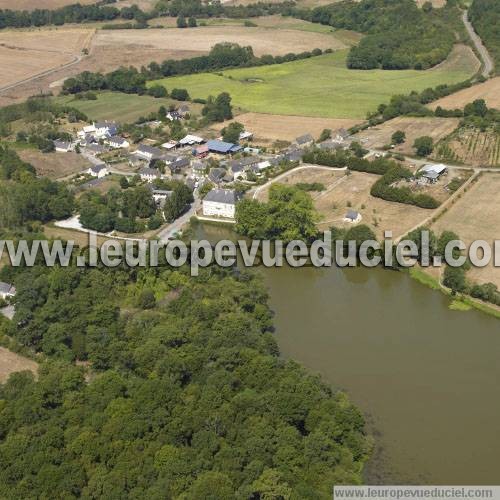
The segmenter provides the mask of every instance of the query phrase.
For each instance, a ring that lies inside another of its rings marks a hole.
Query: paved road
[[[176,234],[180,232],[183,227],[189,223],[191,217],[195,215],[198,210],[201,206],[201,201],[195,192],[195,200],[190,206],[189,210],[171,224],[159,232],[157,236],[160,242],[166,243],[170,238],[174,238]]]
[[[482,76],[488,77],[493,70],[494,66],[494,62],[485,46],[483,44],[481,39],[474,30],[474,29],[468,18],[468,11],[464,11],[462,18],[464,24],[475,46],[481,57],[483,64]]]

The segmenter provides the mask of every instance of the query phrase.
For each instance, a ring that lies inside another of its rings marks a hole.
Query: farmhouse
[[[435,183],[441,176],[446,174],[447,170],[447,166],[443,164],[428,164],[421,168],[418,173],[421,174],[421,178],[427,183]]]
[[[102,164],[94,165],[89,168],[86,173],[90,175],[99,179],[105,177],[109,172],[105,164],[103,162]]]
[[[296,138],[295,141],[296,144],[301,147],[306,147],[311,145],[315,141],[310,133],[303,135]]]
[[[182,168],[188,167],[190,165],[190,161],[188,158],[184,157],[179,157],[173,161],[168,164],[169,167],[172,173],[178,173],[180,172]]]
[[[85,148],[86,152],[95,156],[96,155],[104,153],[108,150],[105,146],[99,144],[95,144],[91,143],[93,144],[87,144]]]
[[[236,152],[242,149],[241,146],[226,142],[218,140],[208,140],[207,144],[209,151],[220,154],[231,154]]]
[[[293,162],[298,161],[299,163],[302,159],[303,154],[304,156],[304,151],[300,149],[288,149],[282,156],[280,160],[283,161],[288,161]]]
[[[147,145],[141,144],[135,152],[136,156],[144,159],[150,161],[154,159],[160,159],[162,156],[162,151],[158,148]]]
[[[354,210],[348,210],[344,218],[344,222],[355,223],[359,222],[361,219],[361,214],[358,212]]]
[[[208,216],[214,216],[234,219],[236,203],[239,199],[239,195],[233,190],[216,189],[212,189],[206,196],[203,201],[203,215]]]
[[[225,169],[216,167],[217,168],[212,168],[209,173],[208,177],[210,181],[216,184],[221,183],[224,178],[226,174],[226,170]]]
[[[56,141],[53,141],[54,147],[56,152],[63,152],[65,153],[71,151],[73,145],[69,142],[62,141],[58,140],[54,140]]]
[[[16,293],[16,289],[15,288],[12,284],[3,282],[0,282],[0,298],[4,300],[11,297],[14,297]]]
[[[149,182],[153,182],[154,180],[159,179],[161,178],[161,174],[159,170],[147,167],[145,167],[141,169],[140,168],[139,173],[141,180]]]
[[[113,136],[108,140],[108,144],[114,149],[127,148],[131,145],[130,144],[127,140],[122,137],[118,136]]]
[[[323,150],[328,150],[332,151],[333,150],[341,149],[345,146],[344,145],[343,143],[335,140],[327,140],[319,144],[319,148]]]

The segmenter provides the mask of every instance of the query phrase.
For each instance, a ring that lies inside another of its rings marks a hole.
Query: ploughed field
[[[207,73],[162,79],[149,84],[162,83],[167,89],[178,88],[186,88],[194,98],[204,98],[226,91],[231,94],[234,104],[248,111],[274,114],[312,116],[328,118],[343,118],[364,119],[368,111],[373,111],[381,103],[388,102],[393,95],[433,87],[445,83],[456,83],[469,77],[475,72],[476,60],[471,53],[469,62],[462,60],[458,63],[455,57],[433,69],[425,71],[406,70],[396,71],[372,70],[368,71],[347,69],[345,63],[348,50],[342,50],[335,53],[289,63],[251,68],[236,69],[215,73]]]

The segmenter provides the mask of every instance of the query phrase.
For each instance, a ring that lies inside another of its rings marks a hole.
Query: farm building
[[[89,168],[86,173],[90,175],[99,179],[105,177],[109,172],[105,164],[103,162],[102,164],[94,165]]]
[[[167,142],[162,144],[161,147],[168,150],[171,150],[176,148],[178,144],[176,141],[169,141]]]
[[[15,296],[16,292],[16,291],[15,287],[11,284],[10,283],[0,282],[0,298],[4,300],[11,297]]]
[[[435,183],[441,176],[446,174],[447,170],[447,166],[443,164],[428,164],[421,168],[418,173],[421,174],[421,179],[424,179],[424,182],[429,183]]]
[[[210,152],[221,154],[231,154],[241,150],[241,146],[226,142],[218,140],[210,140],[206,143]]]
[[[155,147],[143,144],[141,144],[135,152],[135,155],[146,160],[150,161],[154,159],[160,159],[162,155],[162,151]]]
[[[245,141],[251,140],[253,137],[253,133],[248,131],[242,131],[239,136],[239,140]]]
[[[348,210],[348,211],[344,217],[344,222],[355,223],[361,221],[361,214],[358,212],[354,210]]]
[[[239,199],[239,195],[233,190],[217,189],[212,189],[206,196],[203,201],[203,215],[208,216],[214,216],[234,219],[236,203]]]
[[[183,138],[179,141],[179,145],[184,146],[189,145],[200,144],[204,142],[205,142],[203,138],[195,135],[188,134]]]

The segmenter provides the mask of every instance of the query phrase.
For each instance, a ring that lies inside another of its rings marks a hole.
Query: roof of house
[[[313,139],[312,135],[308,133],[308,134],[303,135],[296,138],[295,142],[298,144],[305,144],[309,142],[313,142],[314,139]]]
[[[202,160],[195,160],[192,162],[192,166],[193,170],[205,170],[207,167],[207,162]]]
[[[292,149],[284,153],[282,158],[287,161],[297,161],[301,159],[304,154],[303,150],[297,149]]]
[[[253,137],[253,133],[248,131],[244,131],[240,133],[239,138],[241,140],[247,139]]]
[[[90,150],[96,153],[102,153],[108,150],[107,149],[105,146],[98,144],[90,143],[92,144],[87,144],[85,147]]]
[[[205,196],[204,201],[215,202],[234,205],[239,199],[239,194],[232,190],[222,189],[213,189]]]
[[[111,122],[106,121],[102,122],[95,122],[94,125],[96,129],[104,128],[113,129],[111,128],[115,129],[119,127],[118,126],[115,122]]]
[[[152,168],[148,167],[144,167],[139,170],[139,175],[143,176],[153,176],[160,177],[161,174],[160,174],[159,170]]]
[[[110,143],[117,144],[121,145],[128,141],[122,137],[118,136],[114,136],[109,139],[109,141]]]
[[[241,149],[241,147],[234,144],[218,140],[209,140],[207,143],[208,149],[215,152],[222,153],[226,153],[236,151],[240,149]]]
[[[16,291],[15,287],[11,284],[4,282],[0,282],[0,293],[5,294],[14,294]]]
[[[447,168],[447,166],[443,164],[429,164],[422,167],[420,171],[424,173],[425,174],[429,174],[434,173],[438,175],[438,176],[444,172]]]
[[[144,144],[140,144],[136,151],[136,152],[154,156],[160,157],[162,153],[161,150],[155,147]]]
[[[176,147],[177,146],[177,142],[175,141],[169,141],[163,144],[160,146],[166,149],[172,149]]]
[[[218,182],[225,176],[226,172],[224,169],[215,167],[211,169],[208,176],[210,180],[215,181],[213,182]]]
[[[242,170],[246,167],[257,164],[261,161],[259,157],[254,156],[245,157],[240,159],[235,160],[231,160],[227,162],[227,166],[234,172],[238,172]]]
[[[198,144],[204,142],[204,138],[194,135],[188,134],[178,142],[182,145],[187,145]]]
[[[352,220],[356,220],[359,216],[359,214],[357,211],[353,210],[348,210],[345,216],[345,218]]]
[[[190,161],[188,158],[184,157],[180,157],[170,163],[170,168],[182,168],[190,165]]]
[[[56,148],[67,149],[69,149],[72,143],[59,140],[54,140],[53,143]]]
[[[349,133],[345,128],[340,128],[334,133],[340,137],[345,138],[349,137],[350,134]]]
[[[328,150],[332,150],[342,148],[343,146],[340,142],[331,140],[327,140],[319,144],[319,148],[321,149]]]
[[[92,172],[97,173],[101,172],[104,169],[106,169],[106,166],[103,162],[102,164],[94,165],[91,166],[90,169]]]
[[[156,189],[152,189],[153,196],[154,195],[159,196],[163,196],[167,197],[172,195],[173,191],[167,190]]]

